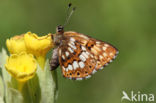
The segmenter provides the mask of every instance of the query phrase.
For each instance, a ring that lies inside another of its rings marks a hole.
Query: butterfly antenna
[[[67,19],[69,16],[69,11],[72,5],[72,3],[69,3],[68,6],[66,13],[66,17],[64,25],[66,24]]]
[[[66,20],[69,15],[69,11],[72,5],[72,3],[69,3],[68,6],[66,13]]]
[[[70,19],[76,8],[77,7],[73,7],[71,12],[69,14],[69,11],[72,5],[73,4],[69,3],[68,6],[66,19],[64,24],[63,27],[68,23]]]

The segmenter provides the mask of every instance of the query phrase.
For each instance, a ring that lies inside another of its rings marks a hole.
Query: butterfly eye
[[[63,30],[63,26],[59,25],[57,28],[58,28],[58,31]]]

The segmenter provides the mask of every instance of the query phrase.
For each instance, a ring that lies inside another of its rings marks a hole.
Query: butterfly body
[[[57,47],[53,50],[53,53],[51,61],[50,60],[51,70],[52,70],[56,69],[60,64],[60,68],[61,66],[63,76],[70,79],[82,80],[84,78],[88,78],[98,70],[103,68],[104,66],[108,65],[108,63],[112,62],[113,58],[114,60],[116,56],[118,52],[118,51],[116,48],[109,44],[105,42],[98,40],[97,40],[86,35],[71,31],[64,32],[63,28],[62,26],[58,26],[56,34],[53,37],[55,46]]]

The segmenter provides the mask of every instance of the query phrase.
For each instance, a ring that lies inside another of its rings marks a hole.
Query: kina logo
[[[139,91],[137,92],[131,91],[130,94],[129,94],[124,91],[122,91],[122,95],[123,95],[121,99],[122,102],[126,100],[129,101],[133,102],[132,103],[136,102],[134,103],[139,102],[144,102],[142,101],[147,102],[150,103],[148,102],[152,102],[156,99],[154,99],[154,94],[150,93],[151,94],[142,93]]]

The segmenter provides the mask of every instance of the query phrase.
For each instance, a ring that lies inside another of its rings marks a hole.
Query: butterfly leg
[[[52,57],[50,61],[50,70],[55,70],[59,65],[59,61],[58,57],[59,59],[58,52],[58,47],[54,49],[52,55]]]

